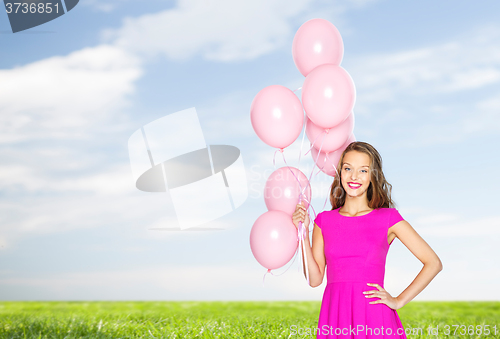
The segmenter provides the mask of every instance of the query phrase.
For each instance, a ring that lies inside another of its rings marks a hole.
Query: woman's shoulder
[[[382,207],[377,209],[379,211],[378,214],[380,216],[390,220],[391,222],[394,220],[399,220],[403,219],[403,218],[397,208],[393,207],[385,208],[386,207]]]
[[[395,213],[393,212],[397,212],[397,209],[393,207],[381,207],[376,209],[379,213],[380,214],[385,215],[389,215]]]

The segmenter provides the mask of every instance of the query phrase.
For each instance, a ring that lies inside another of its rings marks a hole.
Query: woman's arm
[[[322,283],[325,271],[326,261],[324,253],[324,242],[321,230],[315,223],[312,238],[312,248],[311,246],[308,232],[307,232],[304,240],[305,248],[305,255],[307,256],[307,260],[309,275],[309,282],[310,286],[315,287],[319,286]],[[298,228],[298,223],[302,221],[307,230],[309,225],[309,216],[303,204],[298,204],[292,218],[294,224]],[[304,276],[306,276],[306,269],[304,257],[304,253],[302,251],[303,268]]]
[[[390,228],[396,236],[424,265],[420,272],[407,288],[397,297],[397,308],[401,308],[418,295],[431,281],[438,273],[442,270],[443,266],[439,258],[429,245],[424,240],[413,228],[407,221],[402,220]]]

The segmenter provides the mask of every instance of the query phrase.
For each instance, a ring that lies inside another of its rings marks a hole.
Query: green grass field
[[[321,302],[301,302],[287,301],[285,302],[0,302],[0,338],[174,338],[315,338],[306,334],[316,326]],[[398,313],[406,330],[421,328],[421,334],[408,334],[407,338],[500,338],[500,302],[418,302],[414,301],[404,306]],[[429,326],[437,330],[437,335],[428,333]],[[457,328],[452,325],[462,326]]]

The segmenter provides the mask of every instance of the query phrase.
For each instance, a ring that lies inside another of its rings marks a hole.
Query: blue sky
[[[372,143],[383,156],[385,176],[393,186],[393,197],[401,214],[440,255],[445,268],[415,300],[498,300],[500,220],[497,205],[500,128],[500,9],[497,1],[428,1],[410,2],[382,0],[324,1],[214,1],[209,4],[201,0],[136,2],[125,0],[102,1],[86,0],[61,18],[24,32],[11,34],[6,14],[0,14],[0,300],[321,300],[324,285],[310,289],[299,271],[297,260],[283,275],[262,278],[266,270],[253,258],[248,239],[253,222],[267,210],[262,195],[266,177],[272,172],[274,149],[264,144],[252,130],[249,110],[253,97],[264,87],[277,84],[296,90],[305,80],[292,62],[291,47],[294,34],[304,21],[318,17],[331,21],[343,36],[345,52],[342,66],[352,75],[357,91],[354,134],[357,140]],[[206,232],[164,232],[147,229],[168,226],[174,216],[166,195],[141,192],[134,188],[126,144],[130,135],[141,126],[168,114],[195,106],[207,144],[225,144],[239,147],[248,175],[249,198],[239,209],[209,224],[226,230]],[[392,295],[400,294],[418,273],[422,265],[397,239],[389,250],[385,286]],[[322,212],[331,178],[321,174],[313,177],[313,205],[317,213]],[[302,137],[284,151],[288,163],[297,167]],[[309,154],[301,157],[300,169],[309,176],[313,163]]]

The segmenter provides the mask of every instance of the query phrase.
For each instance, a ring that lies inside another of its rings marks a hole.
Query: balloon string
[[[276,159],[276,154],[279,150],[282,154],[283,152],[283,148],[280,148],[274,152],[273,161],[274,170],[276,170],[275,157]]]
[[[304,237],[306,233],[305,227],[302,222],[299,222],[299,228],[297,229],[297,233],[299,242],[299,246],[303,255],[304,259],[306,273],[306,277],[308,285],[310,285],[309,274],[306,249],[305,248],[305,241],[303,241]],[[303,196],[308,203],[308,207],[305,212],[308,213],[307,211],[311,205],[309,201],[307,201],[305,190],[310,184],[310,178],[306,186],[303,190],[300,181],[287,163],[284,155],[282,152],[284,162],[297,181],[301,192],[299,196],[299,204],[301,203]],[[307,231],[307,235],[309,235],[309,228]]]
[[[263,278],[263,287],[264,285],[265,276],[269,273],[272,275],[274,275],[271,271],[271,269],[268,269],[264,275]]]
[[[299,224],[300,228],[299,235],[299,245],[301,248],[301,250],[304,260],[306,274],[306,278],[308,285],[310,285],[309,274],[309,270],[308,266],[307,255],[305,245],[305,227],[301,221]]]
[[[326,157],[329,162],[330,162],[332,166],[335,171],[335,175],[339,176],[340,174],[339,170],[338,169],[333,162],[329,157],[328,154],[330,153],[326,153]],[[325,201],[323,209],[325,209],[328,197],[328,195],[325,199]],[[334,182],[335,181],[332,181],[332,184],[330,186],[330,192]],[[326,164],[326,161],[325,162]]]
[[[318,164],[317,166],[317,160],[318,162],[319,158],[324,140],[326,135],[325,131],[322,132],[323,137],[322,140],[320,147],[318,151],[318,154],[315,161],[314,160],[315,165],[319,168]],[[320,135],[318,135],[315,140],[312,144],[308,152],[311,151],[314,146],[314,144],[319,136]],[[309,180],[310,181],[314,172],[314,166],[313,169],[311,172]],[[328,154],[329,153],[326,153],[326,157],[329,159]],[[323,209],[326,205],[326,199],[325,202]],[[319,170],[315,175],[319,174]],[[325,168],[324,167],[324,164],[323,166],[321,169]],[[316,217],[316,212],[315,214],[315,219]],[[333,165],[333,162],[332,163]]]
[[[303,148],[303,144],[305,135],[306,134],[308,119],[306,114],[304,110],[305,125],[299,154],[299,171],[300,169],[300,161]],[[313,210],[314,215],[316,215],[315,211],[310,201],[309,202],[305,194],[303,194],[302,195],[302,199],[306,201],[308,204],[308,210],[310,206]],[[303,155],[307,155],[307,153],[312,149],[308,149],[310,150]],[[305,193],[305,190],[307,187],[301,192],[304,193]],[[320,134],[317,134],[319,135],[315,138],[317,139],[318,138]],[[299,197],[299,204],[300,202],[300,195]],[[299,180],[299,184],[300,186],[300,182]],[[310,185],[309,181],[308,184],[309,185]],[[303,87],[299,88],[300,89]]]
[[[299,87],[299,88],[292,91],[295,92],[302,89],[302,87]]]
[[[323,135],[323,139],[326,133],[325,132],[327,131],[323,131],[323,132],[318,134],[312,143],[310,143],[310,147],[309,150],[303,155],[306,155],[311,151],[314,146],[313,146],[321,135],[322,137]]]
[[[283,149],[279,149],[279,151],[281,151],[284,163],[295,178],[296,179],[299,186],[300,191],[299,198],[299,202],[300,204],[301,196],[304,195],[305,197],[305,190],[307,186],[303,189],[302,190],[302,185],[300,181],[286,161],[286,159],[284,155]],[[300,247],[301,251],[304,247],[300,245],[303,244],[302,239],[304,235],[305,231],[303,225],[302,227],[302,223],[300,223],[300,230],[298,227],[297,232],[297,234],[299,242],[299,247],[298,247],[295,253],[292,263],[292,265],[295,260],[298,252]],[[278,150],[274,152],[273,164],[275,169],[276,169],[275,160],[276,153]],[[308,270],[307,268],[306,272],[307,278],[309,284]],[[289,266],[285,271],[280,274],[280,275],[285,273],[291,266]],[[307,266],[307,262],[306,260],[306,264]],[[264,277],[265,279],[265,274]]]
[[[294,262],[295,262],[297,256],[298,250],[298,246],[293,257],[293,259],[288,267],[282,272],[278,274],[274,274],[270,272],[273,276],[279,276],[283,275],[286,271],[288,271],[289,268],[292,267]]]
[[[316,218],[316,213],[311,203],[307,198],[305,191],[308,188],[306,187],[310,187],[310,182],[311,176],[307,183],[307,186],[303,188],[300,182],[300,181],[287,163],[283,153],[283,159],[288,168],[297,181],[301,192],[299,195],[298,201],[299,205],[302,199],[306,201],[308,205],[307,211],[310,208],[312,208],[315,216]],[[300,237],[300,233],[298,233],[299,238]]]
[[[299,235],[299,245],[302,245],[301,248],[303,254],[305,267],[306,271],[306,277],[308,285],[310,285],[309,270],[307,258],[307,254],[305,245],[305,241],[302,241],[306,234],[309,238],[310,227],[311,223],[309,223],[307,232],[305,231],[305,227],[301,221],[300,223],[299,223],[301,227]],[[320,148],[318,151],[318,155],[315,164],[316,164],[320,154],[326,133],[325,134],[325,130],[322,134],[323,136]],[[314,172],[314,166],[313,168],[308,181],[308,185],[310,186],[311,179]],[[306,202],[308,203],[308,210],[311,206],[315,215],[314,220],[316,219],[316,213],[310,202]],[[311,147],[308,152],[311,151],[313,146]],[[304,194],[305,201],[307,201],[307,199]],[[315,140],[313,145],[317,141]],[[319,134],[316,138],[317,139],[319,136]],[[300,196],[300,201],[302,197]]]
[[[305,250],[305,242],[303,241],[302,240],[306,232],[302,222],[299,223],[299,227],[297,230],[297,234],[301,251],[297,251],[295,252],[301,252],[303,253],[306,267],[306,274],[307,282],[309,285],[309,275],[307,259],[307,254]],[[299,200],[299,204],[302,200],[302,196],[306,197],[305,190],[310,184],[310,182],[307,183],[307,186],[302,189],[302,185],[301,185],[300,181],[288,164],[287,165],[286,159],[283,152],[281,152],[283,157],[283,160],[287,167],[290,171],[297,181],[300,189]],[[309,208],[310,204],[308,201],[309,207],[308,205]],[[307,201],[307,197],[305,200]],[[307,209],[306,212],[307,214]],[[294,259],[295,261],[295,256]]]
[[[274,276],[280,276],[284,274],[290,267],[292,267],[294,262],[295,262],[299,248],[297,246],[297,248],[293,257],[293,259],[292,261],[285,271],[284,271],[279,274],[275,274],[271,272],[271,269],[268,269],[264,275],[263,278],[263,287],[264,285],[265,276],[269,273]]]
[[[309,204],[309,206],[313,211],[314,219],[313,219],[314,221],[316,217],[316,213],[314,208],[310,202],[308,201],[306,197],[302,198]]]
[[[273,161],[274,169],[276,170],[275,158],[278,151],[280,151],[282,155],[284,163],[295,178],[296,179],[299,186],[300,191],[299,198],[299,203],[302,196],[305,196],[305,189],[306,191],[307,187],[310,187],[310,183],[308,180],[307,186],[303,188],[302,189],[302,185],[300,181],[286,161],[286,159],[284,155],[283,149],[279,149],[275,151]]]
[[[287,163],[283,153],[283,159],[286,165],[290,171],[297,181],[301,192],[299,195],[298,202],[299,204],[301,201],[301,199],[305,200],[308,204],[308,210],[310,206],[314,211],[314,209],[311,204],[311,203],[307,198],[305,192],[306,188],[311,186],[310,183],[310,181],[312,177],[312,172],[310,178],[307,182],[307,184],[303,189],[300,181]],[[307,176],[306,179],[307,181]]]
[[[305,134],[307,127],[307,117],[305,113],[305,111],[303,111],[304,115],[305,123],[304,133],[303,131],[301,145],[299,153],[298,166],[297,166],[300,171],[300,163],[302,151],[304,142]]]
[[[330,153],[326,153],[326,157],[330,162],[332,165],[333,169],[334,169],[336,174],[340,174],[340,173],[333,162],[333,160],[332,162],[328,155]]]
[[[301,222],[299,222],[299,227],[297,231],[299,242],[299,246],[303,255],[306,271],[306,277],[308,285],[310,285],[308,265],[307,259],[307,255],[305,247],[305,242],[303,240],[306,233],[309,237],[310,229],[310,223],[308,228],[306,232],[304,224]],[[307,200],[306,196],[305,191],[310,184],[312,177],[313,172],[314,174],[314,167],[307,182],[307,186],[302,189],[302,185],[301,185],[300,181],[287,163],[284,155],[282,151],[283,160],[290,171],[297,181],[302,194],[299,195],[299,205],[304,197],[307,202],[308,206],[307,211],[311,207],[311,203]],[[316,161],[315,160],[315,164],[319,158],[319,157],[324,140],[326,135],[326,130],[321,135],[323,136],[321,144]],[[316,219],[316,213],[313,207],[313,211]],[[312,145],[308,152],[312,149]],[[320,136],[318,135],[316,139]]]
[[[328,194],[325,198],[324,207],[323,205],[323,210],[325,210],[326,205],[328,198]],[[333,181],[332,183],[329,187],[329,191],[331,191],[331,188],[333,184]]]
[[[312,176],[312,175],[317,176],[317,174],[319,174],[324,167],[324,165],[320,168],[317,163],[317,161],[318,161],[324,140],[325,135],[325,131],[322,133],[317,135],[316,139],[314,141],[310,146],[309,150],[305,153],[305,155],[311,151],[314,147],[314,145],[316,141],[319,137],[321,135],[323,135],[322,142],[320,146],[320,150],[318,150],[318,155],[315,161],[314,160],[315,166],[312,170],[311,173],[310,180]],[[318,169],[318,170],[315,174],[314,172],[316,166]],[[327,158],[328,157],[328,153],[326,153]]]
[[[301,158],[307,127],[308,119],[305,111],[303,108],[303,117],[305,122],[305,126],[302,135],[302,139],[300,148],[299,153],[298,166],[296,167],[300,170],[300,164]],[[297,254],[298,253],[302,252],[302,248],[301,244],[303,243],[304,236],[306,232],[302,222],[300,222],[298,231],[299,247],[297,250]],[[304,264],[307,269],[307,280],[309,283],[308,268],[307,263],[303,263],[302,255],[299,254],[299,263],[297,267],[299,273],[301,268],[302,268]],[[305,192],[301,190],[301,194],[304,194],[304,200],[308,201],[307,200],[305,196]],[[299,204],[301,199],[299,194]],[[300,87],[300,88],[294,91],[295,92],[303,87]],[[300,186],[300,182],[299,180],[299,184]]]
[[[299,198],[299,202],[300,204],[300,199],[302,195],[305,195],[305,189],[309,186],[309,182],[308,185],[303,190],[302,185],[300,181],[291,168],[287,163],[283,152],[282,151],[283,160],[285,164],[289,170],[295,178],[297,180],[299,187],[300,191]],[[306,178],[307,180],[307,177]]]
[[[304,257],[306,272],[307,283],[310,287],[309,269],[308,265],[305,241],[302,241],[302,252],[304,256]],[[309,236],[309,234],[306,235]]]

